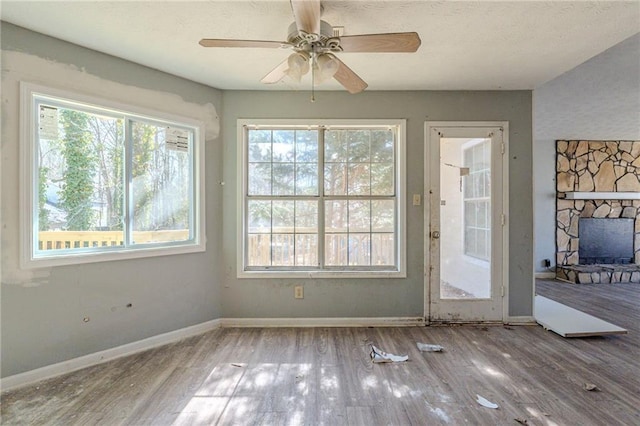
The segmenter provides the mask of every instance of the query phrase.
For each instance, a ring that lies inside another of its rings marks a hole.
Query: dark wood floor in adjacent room
[[[538,326],[453,326],[394,328],[306,328],[222,329],[2,394],[2,425],[98,425],[138,424],[161,425],[296,425],[435,425],[439,424],[514,425],[517,418],[532,425],[640,425],[640,284],[575,285],[551,281],[537,281],[537,293],[629,329],[628,335],[591,338],[565,339]],[[372,364],[369,357],[371,343],[390,353],[409,355],[409,362],[393,364]],[[443,353],[420,353],[415,342],[440,344],[446,348]],[[498,409],[483,408],[475,401],[477,394],[499,405]],[[597,391],[583,390],[584,383],[595,383]]]

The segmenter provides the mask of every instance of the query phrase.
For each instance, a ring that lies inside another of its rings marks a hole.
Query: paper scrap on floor
[[[496,404],[477,394],[476,397],[477,397],[476,402],[477,402],[481,405],[488,408],[495,409],[499,408],[500,407]]]
[[[372,362],[376,363],[397,362],[403,362],[408,360],[408,355],[401,356],[392,354],[385,352],[378,348],[373,345],[371,347],[372,349],[370,354]]]
[[[546,329],[551,330],[564,337],[577,337],[598,336],[616,334],[626,334],[627,330],[590,315],[578,310],[546,298],[542,296],[535,296],[534,315],[537,322]]]
[[[444,348],[440,345],[432,344],[427,344],[419,342],[416,342],[418,349],[423,352],[439,352],[443,351]]]

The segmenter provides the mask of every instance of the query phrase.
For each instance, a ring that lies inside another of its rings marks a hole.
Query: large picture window
[[[204,250],[203,227],[201,223],[201,145],[200,124],[186,119],[173,119],[156,113],[140,114],[96,100],[82,99],[78,96],[24,84],[23,89],[23,121],[26,139],[23,149],[23,157],[26,175],[26,209],[29,213],[24,225],[26,246],[25,263],[37,266],[74,263],[130,257],[134,251],[140,256]]]
[[[402,269],[400,258],[403,223],[403,178],[402,170],[404,122],[382,122],[378,121],[306,123],[241,120],[239,124],[242,147],[242,193],[241,272],[316,272],[321,274],[344,273],[399,273]]]

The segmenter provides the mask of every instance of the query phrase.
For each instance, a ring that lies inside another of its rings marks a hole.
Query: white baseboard
[[[222,318],[154,336],[138,341],[86,355],[0,379],[0,389],[4,391],[11,390],[37,382],[92,366],[125,356],[130,355],[222,327],[361,327],[376,326],[380,327],[421,326],[426,324],[422,317],[372,317],[370,318]]]
[[[217,319],[144,339],[65,361],[0,379],[0,390],[5,391],[10,390],[43,380],[92,366],[118,358],[136,353],[170,343],[215,329],[220,327],[221,320]]]
[[[221,319],[221,326],[224,327],[369,327],[373,326],[378,327],[392,327],[415,326],[421,326],[425,325],[425,320],[421,317],[365,317],[361,318],[225,318]]]
[[[556,276],[555,272],[535,272],[534,277],[540,279],[554,279]]]
[[[427,324],[423,317],[373,317],[351,318],[221,318],[148,338],[83,356],[0,379],[0,390],[6,391],[88,367],[170,343],[218,328],[243,327],[386,327],[423,326]],[[535,324],[534,317],[508,317],[508,324]]]

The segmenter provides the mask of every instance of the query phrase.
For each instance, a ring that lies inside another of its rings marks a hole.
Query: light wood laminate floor
[[[533,425],[640,425],[640,284],[575,285],[551,281],[537,281],[538,293],[629,329],[628,335],[589,338],[565,339],[538,326],[465,326],[390,328],[307,328],[221,329],[152,350],[113,361],[3,394],[1,406],[2,425],[146,425],[295,425],[299,424],[316,425],[515,425],[518,418]],[[391,353],[409,355],[409,362],[393,364],[372,364],[369,357],[371,343]],[[440,344],[446,348],[443,353],[420,353],[415,342]],[[499,409],[484,408],[474,401],[477,394],[499,405]],[[584,391],[584,383],[595,383],[599,391]]]

